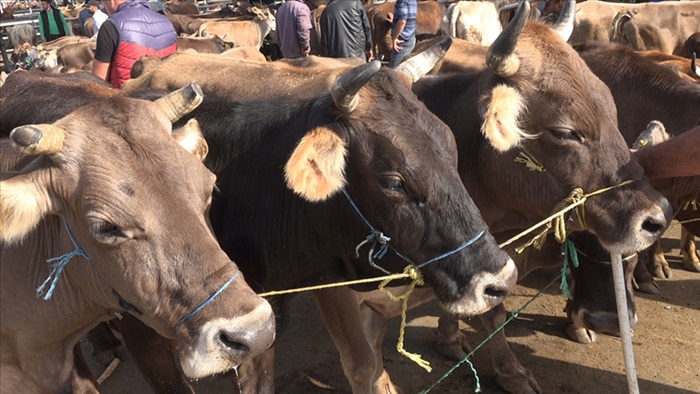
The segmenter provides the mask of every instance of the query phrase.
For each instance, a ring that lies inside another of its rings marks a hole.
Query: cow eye
[[[550,131],[552,135],[556,138],[560,140],[571,140],[583,143],[584,140],[582,136],[578,133],[570,129],[564,128],[551,128]]]
[[[397,176],[387,176],[386,177],[382,177],[379,181],[382,187],[391,191],[400,192],[405,192],[404,186],[403,182],[401,178]]]
[[[90,230],[95,238],[100,242],[107,243],[117,243],[124,240],[128,238],[126,234],[119,227],[108,221],[104,220],[95,220],[89,225]]]

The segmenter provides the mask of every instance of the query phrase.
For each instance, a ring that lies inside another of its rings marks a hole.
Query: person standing
[[[39,14],[38,21],[39,28],[42,41],[47,42],[52,41],[56,39],[70,34],[70,29],[63,15],[57,7],[55,2],[52,0],[41,0],[41,6],[42,10]]]
[[[87,3],[89,11],[93,20],[93,29],[94,33],[91,37],[91,39],[96,40],[101,26],[108,18],[108,15],[100,9],[100,3],[96,0],[89,0],[89,2]]]
[[[86,37],[89,36],[89,32],[86,28],[85,23],[88,19],[92,17],[92,13],[89,8],[89,2],[85,2],[83,6],[83,8],[79,13],[79,14],[78,18],[81,35]]]
[[[321,41],[321,52],[322,56],[337,58],[358,57],[367,61],[373,59],[371,33],[370,26],[366,11],[359,0],[330,0],[320,17]]]
[[[97,37],[96,50],[92,71],[94,75],[106,80],[116,88],[120,88],[126,80],[130,78],[131,69],[136,61],[145,55],[164,57],[174,53],[177,49],[177,35],[172,24],[165,16],[153,11],[149,7],[148,0],[102,0],[102,4],[110,16],[101,26]]]
[[[310,10],[303,0],[287,0],[278,10],[276,16],[276,32],[279,44],[282,54],[285,58],[299,58],[308,56],[311,51],[311,33],[312,27]]]
[[[397,0],[394,7],[394,12],[392,20],[392,27],[391,31],[392,45],[391,57],[389,67],[394,68],[399,65],[406,56],[411,53],[415,46],[416,42],[415,32],[416,26],[417,4],[417,0]]]

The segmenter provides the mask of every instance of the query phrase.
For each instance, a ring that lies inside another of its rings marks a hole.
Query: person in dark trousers
[[[303,0],[287,0],[278,10],[276,14],[276,32],[279,44],[282,54],[285,58],[299,58],[308,56],[312,51],[311,38],[312,33],[311,12],[309,8]]]
[[[330,0],[320,17],[321,41],[321,56],[337,58],[358,57],[368,61],[373,59],[371,31],[366,11],[359,0]]]
[[[39,13],[38,22],[41,38],[45,42],[52,41],[56,39],[70,34],[70,29],[63,15],[57,7],[55,2],[52,0],[42,0],[41,5],[42,11]]]
[[[392,19],[392,27],[391,31],[392,45],[391,57],[389,67],[394,68],[399,65],[406,56],[411,53],[415,46],[416,42],[415,32],[416,28],[417,0],[397,0],[394,7],[394,11]]]
[[[168,18],[150,9],[148,0],[102,0],[102,4],[110,16],[101,26],[97,37],[96,50],[92,71],[94,75],[106,80],[115,87],[120,88],[126,80],[130,78],[131,69],[136,61],[145,55],[163,57],[173,54],[177,49],[177,35],[173,26]]]

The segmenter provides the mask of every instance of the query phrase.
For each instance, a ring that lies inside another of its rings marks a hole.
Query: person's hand
[[[372,50],[368,50],[364,52],[366,53],[365,54],[367,61],[368,62],[372,61],[374,59],[373,52]]]
[[[402,50],[402,46],[400,45],[405,41],[398,38],[396,38],[393,42],[393,49],[398,52],[398,51]]]

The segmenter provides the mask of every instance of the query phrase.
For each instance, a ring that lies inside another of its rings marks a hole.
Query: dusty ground
[[[634,330],[633,344],[640,389],[642,393],[662,393],[667,394],[700,393],[700,274],[684,271],[680,267],[678,253],[678,225],[674,225],[663,238],[665,252],[674,271],[672,280],[658,280],[663,293],[657,296],[637,294],[638,325]],[[620,338],[599,335],[596,344],[582,345],[568,340],[563,331],[565,316],[562,310],[565,303],[556,284],[530,305],[506,329],[509,341],[520,362],[530,368],[546,393],[626,393],[627,386]],[[342,372],[336,351],[308,294],[296,297],[290,329],[277,340],[277,367],[276,382],[277,392],[285,394],[310,393],[350,393],[349,386]],[[408,393],[416,393],[432,386],[455,364],[444,360],[432,350],[439,311],[433,304],[409,312],[405,346],[407,350],[420,353],[435,369],[429,374],[399,354],[395,348],[400,320],[393,319],[385,341],[385,366],[395,382]],[[107,394],[148,393],[149,388],[128,358],[101,387]],[[509,310],[517,309],[558,275],[556,271],[542,271],[528,276],[516,289],[506,303]],[[476,379],[467,364],[463,364],[429,392],[434,393],[474,393]],[[472,360],[479,375],[482,393],[504,393],[496,386],[488,350],[485,346],[475,354]],[[194,382],[198,393],[222,393],[233,391],[227,375]],[[462,329],[470,335],[475,346],[486,336],[478,319],[463,323]],[[94,364],[94,370],[98,376],[104,367]]]

